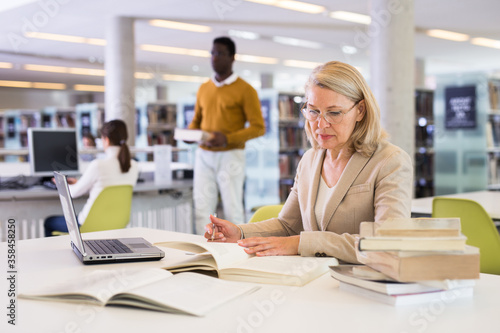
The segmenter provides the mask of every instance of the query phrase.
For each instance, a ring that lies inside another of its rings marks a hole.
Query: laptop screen
[[[71,241],[75,245],[82,255],[85,255],[85,250],[79,229],[75,212],[67,181],[66,176],[54,170],[54,176],[55,178],[59,196],[61,203],[65,220],[67,225]]]

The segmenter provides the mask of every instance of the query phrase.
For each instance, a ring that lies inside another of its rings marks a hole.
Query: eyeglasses
[[[302,113],[307,120],[313,122],[317,121],[321,117],[322,117],[330,124],[337,124],[341,122],[342,122],[344,115],[351,111],[361,100],[357,102],[351,107],[351,108],[344,112],[340,111],[330,111],[323,114],[322,115],[320,111],[306,108],[302,109]]]

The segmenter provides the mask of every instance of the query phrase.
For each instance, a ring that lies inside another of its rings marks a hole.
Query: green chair
[[[271,218],[278,217],[279,213],[281,210],[283,206],[282,204],[278,205],[269,205],[263,206],[257,209],[251,218],[250,217],[249,223],[257,222],[266,220]]]
[[[460,217],[462,233],[467,237],[467,244],[480,248],[480,272],[500,275],[500,235],[491,218],[481,205],[473,200],[454,198],[437,197],[433,199],[432,217],[440,218],[447,217]]]
[[[128,225],[130,218],[131,207],[133,192],[133,186],[129,185],[119,185],[117,186],[110,186],[103,189],[94,202],[83,224],[81,225],[80,230],[82,233],[87,232],[99,231],[124,228]],[[53,231],[52,236],[68,234],[64,232]]]
[[[81,233],[88,232],[125,228],[128,224],[130,219],[131,206],[133,193],[133,186],[129,185],[121,185],[117,186],[111,186],[103,189],[93,204],[84,222],[80,228]]]

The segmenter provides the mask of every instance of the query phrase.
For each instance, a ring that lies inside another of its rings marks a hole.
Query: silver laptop
[[[75,253],[84,264],[96,264],[118,262],[158,260],[164,257],[164,252],[151,244],[143,238],[123,238],[113,239],[83,240],[79,229],[72,199],[70,193],[66,176],[54,170],[54,175],[58,192],[71,241],[71,245]]]

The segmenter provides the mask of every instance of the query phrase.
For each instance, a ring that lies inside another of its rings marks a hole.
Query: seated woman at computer
[[[112,120],[103,125],[101,131],[101,137],[105,155],[103,158],[92,160],[78,181],[74,178],[67,178],[70,185],[70,191],[73,198],[81,196],[88,193],[89,197],[82,210],[78,215],[78,220],[80,224],[84,222],[89,211],[98,195],[105,187],[117,185],[135,185],[138,177],[138,165],[136,161],[131,159],[130,152],[126,142],[128,136],[126,124],[121,120]],[[60,231],[67,232],[67,227],[63,216],[51,216],[45,220],[44,226],[45,230],[45,236],[51,236],[53,231]]]
[[[312,147],[303,156],[297,168],[295,182],[279,216],[262,222],[239,225],[211,216],[210,223],[206,225],[205,237],[210,240],[215,229],[214,242],[238,242],[248,253],[260,256],[275,255],[332,256],[344,261],[356,263],[355,242],[362,221],[382,221],[389,218],[410,217],[413,173],[411,159],[406,152],[386,140],[386,132],[381,128],[379,107],[370,89],[361,74],[352,66],[333,60],[314,69],[305,86],[306,102],[302,111],[305,118],[305,130]]]

